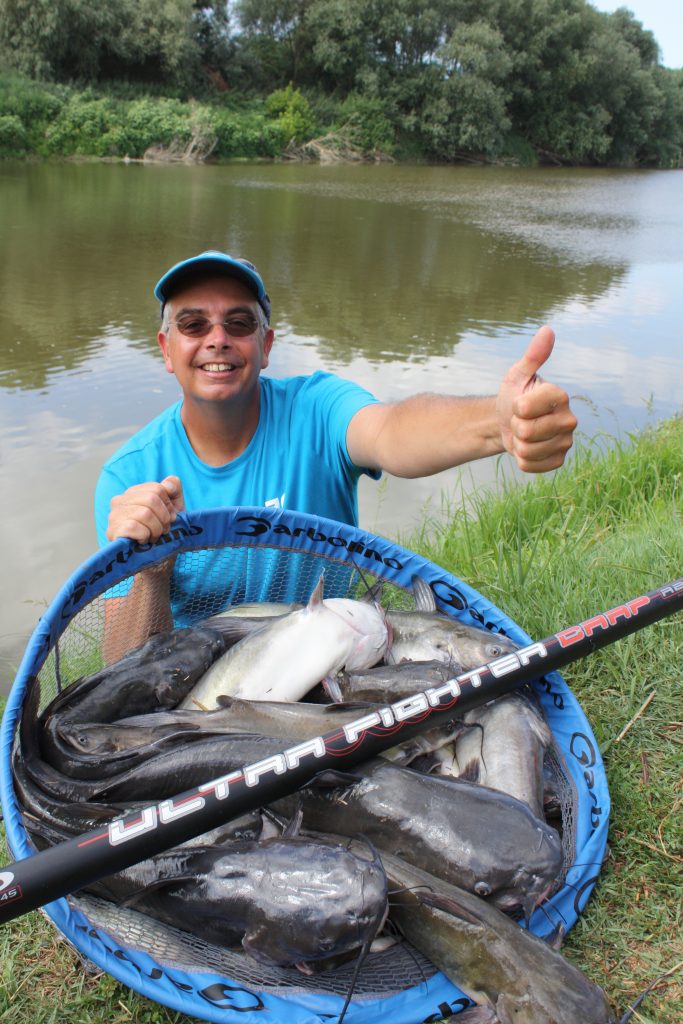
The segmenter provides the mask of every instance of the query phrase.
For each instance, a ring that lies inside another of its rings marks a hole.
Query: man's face
[[[274,335],[271,329],[263,329],[258,305],[253,293],[239,281],[225,276],[217,276],[189,286],[177,292],[167,303],[166,314],[170,321],[167,332],[159,331],[158,340],[168,372],[175,374],[186,397],[209,401],[224,401],[233,398],[252,399],[257,393],[257,384],[260,371],[267,366]],[[204,317],[215,323],[203,338],[185,337],[174,322],[189,317]],[[245,314],[259,319],[254,332],[244,337],[233,337],[226,332],[222,322]]]

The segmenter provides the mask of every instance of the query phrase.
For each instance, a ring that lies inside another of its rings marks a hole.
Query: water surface
[[[159,310],[151,292],[156,279],[175,261],[211,247],[252,258],[265,278],[273,303],[276,342],[267,373],[278,376],[327,368],[357,381],[387,400],[430,389],[470,395],[491,393],[540,323],[551,322],[559,338],[546,374],[569,390],[584,436],[620,436],[680,411],[683,366],[679,327],[683,319],[683,173],[397,166],[230,165],[197,167],[78,163],[33,165],[0,163],[0,486],[4,515],[4,578],[0,622],[0,689],[6,689],[37,618],[68,576],[96,549],[91,500],[100,465],[128,436],[177,398],[176,380],[165,372],[155,342]],[[422,481],[362,483],[361,525],[391,537],[406,535],[426,513],[441,515],[441,498],[494,480],[498,459]]]

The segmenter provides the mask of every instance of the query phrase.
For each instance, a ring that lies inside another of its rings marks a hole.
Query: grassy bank
[[[540,479],[523,488],[502,482],[495,497],[479,497],[473,510],[451,507],[443,520],[426,522],[421,534],[401,541],[471,583],[533,635],[540,638],[679,576],[683,568],[683,418],[636,437],[628,447],[612,445],[607,454],[589,446],[578,452],[571,465],[549,479]],[[566,940],[565,955],[605,988],[619,1015],[656,979],[663,978],[631,1018],[641,1024],[669,1024],[683,1016],[683,947],[681,943],[681,778],[683,625],[680,615],[663,621],[568,667],[564,673],[586,712],[602,749],[612,798],[609,854],[587,909]],[[60,1019],[91,1024],[184,1024],[188,1018],[140,998],[108,977],[88,975],[80,961],[37,912],[0,929],[0,946],[4,967],[0,991],[0,1019],[7,1024],[46,1024]]]

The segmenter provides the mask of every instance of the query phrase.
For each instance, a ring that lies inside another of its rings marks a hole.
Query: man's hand
[[[181,481],[177,476],[168,476],[159,483],[152,482],[135,485],[112,499],[106,536],[111,541],[123,537],[145,543],[154,541],[167,531],[175,520],[178,512],[183,511],[185,506]]]
[[[509,369],[502,382],[496,401],[496,409],[504,448],[515,457],[520,469],[526,472],[543,472],[561,467],[572,443],[577,421],[569,406],[569,397],[563,389],[538,377],[537,373],[552,353],[555,337],[550,327],[544,325],[535,335],[522,358]]]

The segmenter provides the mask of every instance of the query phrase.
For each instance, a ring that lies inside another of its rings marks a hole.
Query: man
[[[123,536],[145,543],[157,540],[170,527],[179,511],[220,506],[273,504],[350,523],[357,523],[356,485],[362,472],[378,478],[383,472],[410,478],[429,475],[473,460],[509,451],[525,472],[543,472],[560,467],[572,442],[576,422],[564,390],[536,376],[552,352],[555,337],[549,327],[540,328],[521,360],[508,369],[496,396],[478,398],[420,395],[395,403],[378,402],[368,391],[325,372],[278,381],[262,376],[275,338],[270,325],[270,303],[263,280],[252,263],[212,250],[176,264],[158,282],[154,292],[161,305],[162,323],[157,337],[168,373],[174,373],[182,389],[183,399],[137,434],[105,464],[96,491],[96,520],[101,544]],[[164,563],[135,577],[134,598],[112,602],[107,615],[118,619],[116,632],[127,636],[127,644],[141,641],[151,630],[169,627],[168,598],[170,564]]]

